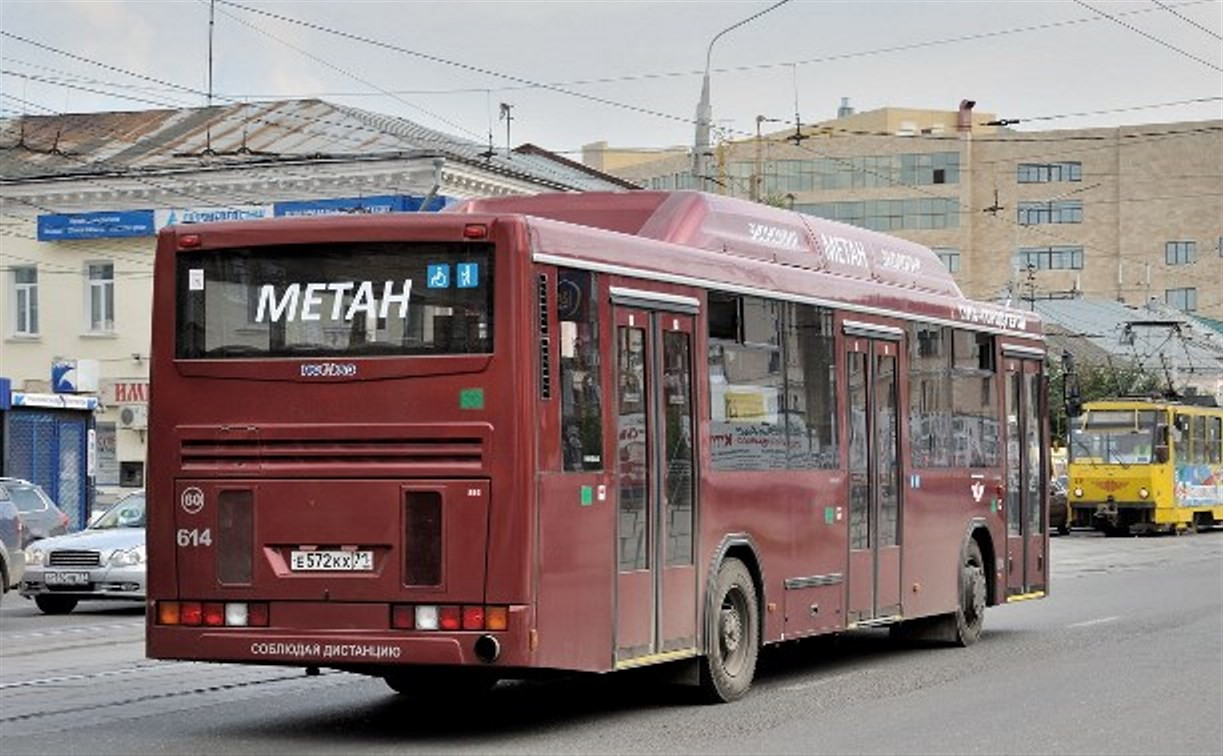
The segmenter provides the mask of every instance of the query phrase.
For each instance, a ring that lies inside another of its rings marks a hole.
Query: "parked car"
[[[20,514],[25,527],[23,547],[36,540],[68,533],[69,518],[38,485],[19,478],[0,477],[0,487],[16,506]]]
[[[1050,485],[1049,508],[1049,528],[1063,535],[1069,534],[1071,520],[1069,508],[1067,489],[1067,477],[1063,475],[1052,479]]]
[[[41,611],[48,614],[65,614],[71,612],[80,600],[114,600],[144,602],[146,594],[146,554],[145,545],[146,507],[144,490],[123,497],[85,530],[34,542],[25,550],[26,570],[21,586],[21,595],[34,600]]]
[[[25,560],[22,544],[25,527],[15,505],[6,493],[0,492],[0,600],[10,589],[19,585],[23,577]]]

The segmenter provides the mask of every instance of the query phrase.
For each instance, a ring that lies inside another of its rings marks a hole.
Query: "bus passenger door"
[[[1045,531],[1046,519],[1044,490],[1047,486],[1042,438],[1042,419],[1045,414],[1042,404],[1040,361],[1006,356],[1006,392],[1005,403],[1006,425],[1006,450],[1007,596],[1028,594],[1045,589],[1047,563]]]
[[[848,622],[852,625],[901,615],[900,566],[901,461],[899,454],[897,376],[900,332],[881,328],[875,338],[854,335],[847,326],[848,415],[850,500],[849,515]]]
[[[616,667],[625,667],[659,660],[664,655],[681,656],[696,649],[697,595],[695,560],[696,499],[692,377],[693,317],[689,314],[621,306],[615,308],[616,429],[617,433],[616,466],[618,513],[616,553],[617,564],[615,650]],[[634,303],[648,296],[649,292],[636,292]]]

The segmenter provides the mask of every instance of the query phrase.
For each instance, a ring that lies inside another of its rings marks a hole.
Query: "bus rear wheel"
[[[713,635],[708,641],[707,653],[701,660],[701,690],[704,700],[713,703],[730,702],[742,697],[750,688],[754,675],[760,646],[759,613],[756,588],[750,572],[739,559],[729,558],[724,561],[719,569],[710,606],[714,614],[710,626]]]
[[[978,543],[970,539],[965,548],[960,570],[959,589],[959,605],[954,615],[955,629],[953,644],[965,647],[977,643],[982,633],[987,594],[984,562]]]

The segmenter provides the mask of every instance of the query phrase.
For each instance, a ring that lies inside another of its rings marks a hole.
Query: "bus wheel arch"
[[[702,655],[700,659],[700,688],[703,699],[712,703],[730,702],[742,697],[751,686],[763,637],[764,600],[762,575],[755,548],[749,537],[728,538],[720,545],[712,562],[706,598],[705,625]]]

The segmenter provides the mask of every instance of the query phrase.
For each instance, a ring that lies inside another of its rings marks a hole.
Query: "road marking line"
[[[1100,618],[1071,624],[1066,626],[1068,629],[1085,627],[1112,622],[1119,620],[1120,616],[1110,616],[1108,617]]]

